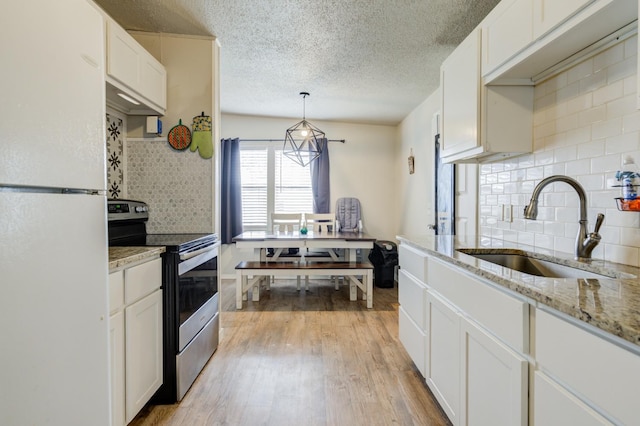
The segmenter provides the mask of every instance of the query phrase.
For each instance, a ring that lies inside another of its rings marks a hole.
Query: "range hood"
[[[125,86],[119,85],[118,82],[106,80],[106,102],[107,106],[112,108],[127,115],[164,115],[166,111],[136,93],[130,90]]]

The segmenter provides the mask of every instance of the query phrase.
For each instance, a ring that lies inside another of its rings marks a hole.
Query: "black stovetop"
[[[146,236],[144,245],[149,246],[165,246],[169,250],[174,250],[180,252],[187,251],[214,244],[218,239],[217,234],[201,233],[192,233],[188,234],[147,234]]]

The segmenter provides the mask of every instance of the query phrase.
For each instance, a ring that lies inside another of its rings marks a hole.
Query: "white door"
[[[106,200],[101,196],[6,192],[0,192],[0,333],[3,349],[0,353],[0,425],[109,425],[109,355],[107,283],[108,265],[106,218]]]
[[[527,425],[528,389],[527,385],[528,363],[524,358],[469,321],[464,318],[461,322],[462,338],[462,370],[463,408],[461,412],[461,425],[523,426]]]
[[[130,422],[149,400],[160,386],[163,380],[162,331],[162,290],[158,290],[126,308],[125,313],[126,392],[126,423]]]
[[[86,0],[43,1],[39,0],[8,0],[2,3],[5,13],[0,14],[0,51],[2,55],[2,66],[0,114],[2,118],[0,126],[0,185],[5,184],[73,188],[105,189],[105,125],[104,40],[102,15]]]
[[[432,292],[427,291],[427,326],[426,335],[427,339],[426,372],[426,380],[429,387],[445,412],[454,425],[458,425],[460,420],[460,318],[458,313],[448,304]]]

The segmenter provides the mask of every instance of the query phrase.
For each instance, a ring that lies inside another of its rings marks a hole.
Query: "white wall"
[[[398,179],[397,184],[397,201],[396,234],[408,234],[418,236],[432,234],[427,229],[427,225],[434,222],[434,143],[431,126],[433,114],[440,110],[440,89],[433,93],[406,117],[398,127],[398,142],[396,165]],[[415,160],[415,174],[409,175],[407,159],[412,149]]]
[[[398,187],[396,161],[396,143],[397,135],[395,126],[346,123],[322,121],[309,118],[310,122],[325,132],[327,139],[345,139],[346,143],[329,143],[331,178],[331,203],[334,207],[337,199],[343,197],[356,197],[361,201],[364,231],[378,239],[394,239],[396,232],[396,195]],[[284,139],[286,129],[298,122],[301,117],[289,119],[222,114],[221,138],[260,139]],[[230,253],[226,248],[222,250],[221,268],[225,277],[231,275],[239,254]]]
[[[573,254],[578,225],[578,196],[567,184],[557,183],[544,189],[540,200],[538,221],[524,220],[522,212],[529,200],[534,187],[542,178],[556,174],[568,175],[578,180],[587,191],[589,227],[591,232],[598,211],[605,213],[606,217],[601,231],[602,241],[593,253],[593,257],[640,267],[640,214],[636,212],[622,212],[617,210],[614,198],[620,196],[619,189],[607,187],[607,179],[613,178],[625,155],[631,155],[640,162],[640,113],[636,106],[637,76],[637,37],[634,36],[536,86],[534,110],[534,150],[532,154],[500,162],[482,165],[480,169],[480,227],[483,235]],[[500,221],[501,204],[513,204],[514,222]]]

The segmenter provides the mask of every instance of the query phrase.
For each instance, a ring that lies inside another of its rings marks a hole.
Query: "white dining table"
[[[376,239],[364,233],[358,232],[332,232],[328,231],[318,232],[310,232],[303,234],[299,232],[277,233],[270,233],[263,231],[247,231],[233,238],[237,248],[250,248],[254,250],[254,255],[262,261],[267,261],[266,248],[274,248],[274,254],[269,260],[277,260],[283,250],[291,248],[306,249],[304,248],[329,250],[338,249],[344,249],[348,252],[345,261],[356,262],[357,249],[372,249]]]

